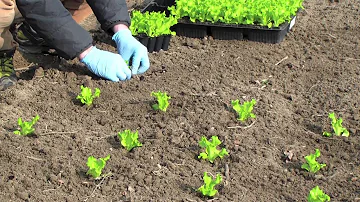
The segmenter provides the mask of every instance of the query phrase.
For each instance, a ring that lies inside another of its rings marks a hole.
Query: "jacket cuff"
[[[125,26],[130,27],[131,24],[129,22],[123,21],[113,21],[115,22],[104,23],[106,24],[102,25],[102,29],[110,35],[112,36],[114,33],[112,29],[115,25],[122,24],[127,25]]]
[[[74,59],[76,57],[79,57],[79,55],[89,48],[93,46],[96,46],[94,45],[96,44],[94,40],[91,44],[89,44],[83,48],[77,53],[76,54],[75,57],[72,58],[70,59]]]

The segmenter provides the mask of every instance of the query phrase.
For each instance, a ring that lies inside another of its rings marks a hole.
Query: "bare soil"
[[[359,89],[360,59],[359,45],[360,41],[360,3],[356,0],[350,0],[331,3],[327,1],[304,1],[305,9],[298,14],[296,24],[281,44],[267,44],[248,41],[223,41],[210,38],[195,39],[176,36],[172,38],[169,50],[149,54],[152,66],[145,74],[137,76],[126,82],[113,83],[96,77],[76,60],[65,61],[52,56],[28,55],[16,52],[15,62],[20,79],[16,86],[0,93],[0,201],[92,201],[96,202],[121,201],[207,201],[195,190],[203,184],[202,177],[205,171],[215,175],[220,172],[224,181],[216,187],[219,191],[212,201],[306,201],[309,191],[317,185],[335,201],[360,201],[360,129],[359,118],[360,93]],[[213,164],[196,158],[202,150],[198,145],[201,136],[209,137],[216,134],[231,154]],[[238,98],[242,102],[253,99],[257,100],[254,111],[257,117],[243,124],[236,120],[236,115],[229,102]],[[103,172],[109,175],[97,181],[85,175],[87,156],[103,157],[112,155]],[[116,134],[126,129],[137,130],[143,146],[128,152],[121,146]],[[14,134],[19,116],[28,121],[38,113],[40,117],[34,137],[21,137]],[[322,131],[331,131],[330,111],[343,118],[343,125],[350,130],[350,137],[322,137]],[[76,98],[80,91],[80,85],[100,88],[101,95],[90,108],[82,106]],[[328,164],[315,175],[300,169],[305,156],[315,152],[316,148],[320,149],[321,155],[318,162]],[[155,111],[150,107],[155,101],[150,92],[159,90],[165,91],[172,97],[167,113]],[[116,52],[110,37],[100,30],[90,30],[100,48]],[[291,159],[285,159],[288,152],[293,155]]]

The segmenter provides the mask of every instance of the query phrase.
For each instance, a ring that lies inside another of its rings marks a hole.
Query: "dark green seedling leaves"
[[[128,60],[124,60],[127,65],[130,70],[131,68],[130,64]]]
[[[155,110],[160,110],[164,112],[166,112],[167,108],[169,105],[168,99],[169,101],[171,98],[172,97],[168,96],[166,92],[163,92],[159,91],[157,92],[151,92],[151,96],[153,96],[157,98],[157,104],[152,105],[152,108]]]
[[[321,164],[316,161],[316,158],[320,157],[320,150],[318,149],[316,149],[314,154],[311,154],[307,156],[305,156],[305,161],[306,159],[307,163],[302,164],[301,168],[305,169],[310,172],[312,173],[316,173],[318,171],[322,168],[326,166],[326,164]]]
[[[89,169],[86,174],[89,175],[91,175],[94,179],[98,179],[101,175],[102,174],[102,170],[105,166],[107,161],[110,159],[110,155],[109,155],[104,158],[102,158],[96,159],[96,158],[92,156],[88,157],[87,165],[89,168]]]
[[[134,132],[134,133],[129,130],[124,130],[126,131],[120,132],[119,131],[118,136],[121,142],[122,146],[123,146],[129,151],[133,149],[134,147],[138,147],[142,146],[142,142],[141,144],[138,140],[138,131]]]
[[[221,142],[218,138],[217,136],[212,136],[212,140],[211,142],[207,140],[205,136],[203,136],[199,142],[200,147],[205,148],[205,152],[201,152],[199,156],[197,157],[201,159],[201,158],[206,160],[207,158],[212,164],[216,158],[219,157],[222,159],[225,155],[229,155],[226,149],[224,148],[223,148],[220,150],[217,149],[217,146],[221,144]]]
[[[40,118],[39,115],[37,115],[31,120],[33,121],[27,122],[23,122],[21,118],[18,118],[18,124],[20,128],[20,130],[18,130],[14,131],[14,134],[22,136],[32,135],[35,130],[33,127],[34,125],[39,119]]]
[[[95,88],[95,90],[94,94],[92,94],[92,90],[89,88],[82,85],[81,88],[81,93],[75,98],[78,99],[82,102],[81,103],[88,105],[86,106],[90,106],[93,102],[93,99],[99,97],[101,92],[99,88]]]
[[[250,100],[252,101],[248,101],[244,102],[241,106],[239,103],[239,100],[233,100],[231,101],[231,105],[232,105],[234,110],[237,112],[238,116],[238,118],[237,119],[243,122],[247,120],[249,118],[256,118],[256,115],[252,113],[253,108],[256,103],[256,100],[254,99]]]
[[[319,187],[320,186],[317,186],[313,188],[310,192],[307,199],[308,201],[309,202],[326,202],[330,201],[330,196],[329,196],[322,191]]]
[[[222,178],[220,174],[217,174],[215,180],[211,179],[213,178],[206,173],[208,172],[204,172],[204,174],[203,178],[204,184],[197,190],[199,191],[205,196],[213,197],[218,191],[214,187],[222,181]]]
[[[334,112],[329,114],[329,117],[332,121],[332,127],[334,131],[336,136],[342,136],[349,137],[349,132],[346,128],[342,126],[342,122],[343,122],[342,118],[337,119]],[[325,132],[327,131],[323,132],[323,135],[327,137],[331,137],[332,135],[332,133],[330,132]]]

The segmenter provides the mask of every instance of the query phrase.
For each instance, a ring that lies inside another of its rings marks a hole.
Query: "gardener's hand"
[[[115,42],[117,46],[118,53],[123,57],[123,59],[127,61],[131,64],[131,68],[132,74],[141,74],[145,72],[150,66],[150,62],[149,61],[147,48],[132,36],[131,32],[129,29],[125,28],[120,30],[116,32],[115,33],[112,38]]]
[[[80,61],[86,65],[89,70],[98,76],[102,77],[115,82],[122,80],[131,79],[131,72],[123,58],[118,54],[106,51],[100,50],[94,46],[87,50],[79,56]]]

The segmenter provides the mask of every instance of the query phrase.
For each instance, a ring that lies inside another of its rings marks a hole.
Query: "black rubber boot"
[[[13,50],[1,51],[0,52],[0,91],[2,91],[15,84],[16,84],[17,80],[17,76],[16,78],[13,62],[13,56],[15,52],[15,49],[11,49]]]
[[[50,47],[45,41],[45,40],[38,35],[35,30],[33,30],[29,24],[25,21],[15,24],[13,24],[10,31],[11,31],[14,39],[19,45],[19,51],[21,52],[33,54],[49,54],[56,55],[56,54],[55,50],[50,48]]]

